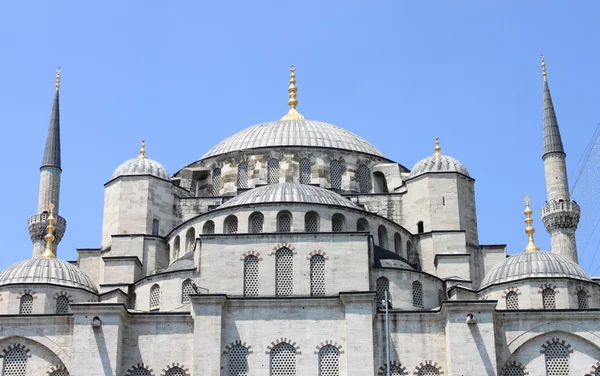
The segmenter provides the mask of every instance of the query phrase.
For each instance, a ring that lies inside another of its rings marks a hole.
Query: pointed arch
[[[213,221],[211,220],[209,220],[204,223],[202,233],[205,234],[214,234],[215,232],[215,225]]]
[[[157,310],[160,308],[161,292],[160,286],[157,284],[155,284],[151,287],[150,292],[150,299],[149,304],[150,310]]]

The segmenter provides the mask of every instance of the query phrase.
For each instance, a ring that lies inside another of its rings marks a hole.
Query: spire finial
[[[541,55],[541,59],[542,75],[545,82],[546,80],[547,73],[546,70],[545,58],[543,54]]]
[[[47,220],[48,224],[47,228],[47,234],[45,235],[46,245],[45,249],[41,257],[46,258],[57,258],[53,251],[53,243],[55,239],[53,232],[56,227],[53,226],[55,222],[54,213],[54,204],[50,201],[49,206],[50,213]]]
[[[290,73],[290,82],[289,80],[290,85],[288,89],[289,94],[289,98],[288,103],[290,107],[289,112],[280,120],[303,120],[305,119],[296,109],[298,102],[296,95],[297,91],[295,75],[296,67],[294,66],[289,67]]]
[[[539,251],[539,247],[535,246],[533,235],[535,233],[535,229],[531,225],[533,221],[531,217],[533,212],[530,207],[529,202],[530,204],[530,199],[527,194],[525,198],[526,208],[524,212],[526,216],[525,222],[527,225],[525,232],[528,236],[528,242],[525,248],[525,252],[532,252]]]
[[[435,151],[434,155],[438,156],[441,155],[441,149],[438,136],[437,138],[436,136],[435,141],[435,145],[434,149]]]
[[[55,87],[56,90],[58,91],[60,87],[60,77],[61,69],[59,66],[56,70]]]
[[[144,159],[148,158],[146,157],[145,140],[142,140],[141,145],[140,153],[138,157],[138,159]]]

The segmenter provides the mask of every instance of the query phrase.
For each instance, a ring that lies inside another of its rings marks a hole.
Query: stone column
[[[375,292],[357,292],[355,293],[340,293],[340,297],[344,305],[346,328],[346,353],[348,376],[359,376],[372,375],[374,372],[374,348],[373,321],[375,313]]]

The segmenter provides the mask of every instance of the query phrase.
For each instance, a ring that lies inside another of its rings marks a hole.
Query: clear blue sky
[[[55,67],[62,66],[61,107],[63,173],[60,214],[68,220],[67,233],[59,248],[59,258],[76,259],[76,248],[100,246],[104,187],[117,165],[137,155],[140,139],[147,139],[148,156],[161,162],[172,173],[201,157],[213,144],[250,125],[279,118],[286,113],[288,66],[297,65],[299,111],[308,118],[333,123],[365,137],[392,159],[408,167],[432,153],[435,136],[441,137],[442,151],[462,161],[475,179],[480,244],[507,243],[510,254],[520,252],[526,244],[523,197],[529,192],[535,214],[536,242],[546,250],[550,242],[538,214],[546,198],[542,159],[542,83],[539,54],[547,55],[548,76],[568,157],[569,172],[574,167],[600,119],[600,79],[598,73],[600,27],[598,2],[498,1],[395,1],[368,2],[346,1],[201,2],[197,1],[6,2],[0,14],[0,39],[2,43],[0,108],[2,133],[0,151],[5,173],[0,185],[2,238],[0,269],[32,254],[26,219],[36,211],[40,165],[53,97]],[[581,264],[588,270],[593,248]]]

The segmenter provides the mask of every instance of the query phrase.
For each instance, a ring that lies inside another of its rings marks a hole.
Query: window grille
[[[185,372],[182,368],[178,367],[172,367],[174,368],[170,368],[165,374],[165,376],[186,376]]]
[[[545,353],[545,359],[547,376],[570,376],[569,355],[568,350],[562,344],[554,342],[546,348]]]
[[[203,226],[203,234],[214,234],[215,232],[215,225],[213,221],[207,221]]]
[[[395,233],[394,236],[394,250],[397,255],[402,255],[402,241],[401,236],[399,233]]]
[[[186,234],[186,252],[188,252],[192,251],[195,243],[195,230],[192,226],[191,228],[189,228]]]
[[[263,231],[264,216],[260,213],[255,213],[257,214],[252,215],[251,222],[251,232],[254,233],[262,233]]]
[[[434,366],[430,365],[425,365],[419,370],[418,375],[419,376],[439,376],[439,371]]]
[[[65,314],[69,313],[69,302],[67,297],[65,296],[59,296],[56,300],[56,313],[59,314]]]
[[[378,307],[383,308],[385,308],[384,304],[385,298],[385,293],[387,290],[388,294],[388,300],[391,301],[391,297],[389,293],[389,281],[386,277],[381,277],[377,279],[376,284],[376,293],[377,303]]]
[[[583,290],[582,290],[577,293],[578,308],[581,309],[587,309],[588,307],[588,300],[586,292]]]
[[[339,350],[333,346],[329,345],[324,347],[319,350],[319,376],[340,376],[339,365]]]
[[[357,222],[357,231],[362,232],[368,232],[369,230],[369,226],[367,220],[363,218],[360,218]]]
[[[31,314],[33,309],[33,296],[30,294],[24,294],[20,299],[20,314]]]
[[[191,279],[187,279],[183,281],[182,286],[182,304],[190,303],[190,294],[195,294],[196,292],[193,281]]]
[[[360,165],[357,172],[358,173],[359,191],[362,193],[369,193],[371,190],[371,181],[370,172],[369,168],[365,165]]]
[[[228,234],[234,234],[238,232],[238,221],[237,217],[232,215],[232,216],[227,217],[225,221],[225,232]]]
[[[268,184],[278,184],[279,182],[280,170],[279,165],[279,161],[273,158],[272,158],[268,160],[268,171],[267,176]]]
[[[174,250],[173,257],[174,259],[178,259],[179,258],[180,248],[180,237],[181,236],[177,235],[174,240]]]
[[[302,159],[301,159],[299,164],[300,174],[300,183],[303,184],[310,184],[311,182],[311,163],[309,159],[305,158],[304,158]]]
[[[159,221],[156,219],[153,220],[152,231],[152,235],[158,235],[159,233]]]
[[[59,369],[61,370],[56,370],[49,374],[49,376],[69,376],[69,372],[65,370]]]
[[[236,345],[228,352],[229,358],[229,376],[249,376],[248,354],[248,350],[244,346],[240,345]]]
[[[520,367],[513,365],[508,367],[507,367],[504,372],[504,376],[524,376],[524,372],[523,371]]]
[[[345,220],[343,215],[339,214],[335,214],[332,218],[332,231],[335,232],[340,232],[344,231],[344,224]]]
[[[325,289],[325,258],[321,255],[313,255],[310,260],[310,268],[311,290],[311,296],[324,296],[326,292]]]
[[[387,249],[387,230],[382,224],[378,229],[379,246],[385,249]]]
[[[422,284],[418,281],[414,281],[412,285],[413,306],[423,308],[423,297]]]
[[[212,175],[212,193],[215,197],[216,196],[220,194],[221,186],[221,168],[217,168],[213,170]]]
[[[19,348],[14,348],[5,353],[4,357],[3,368],[2,376],[26,376],[27,353],[23,350]]]
[[[270,376],[296,376],[296,352],[295,348],[291,345],[286,343],[280,343],[273,348],[270,353],[270,369],[271,373]]]
[[[283,213],[278,216],[278,223],[277,221],[278,228],[278,232],[290,232],[291,230],[291,217],[288,213]]]
[[[160,300],[161,294],[159,285],[154,284],[151,288],[150,293],[150,309],[152,309],[159,308],[160,304]]]
[[[151,374],[147,369],[143,368],[134,368],[130,374],[132,376],[151,376]]]
[[[288,248],[281,248],[276,253],[276,296],[293,296],[293,252]]]
[[[318,232],[318,218],[316,214],[314,213],[307,213],[305,217],[305,232]]]
[[[551,288],[547,288],[542,291],[543,307],[543,309],[555,309],[556,307],[555,297],[555,293],[553,289]]]
[[[259,262],[256,256],[251,255],[244,258],[244,296],[258,296],[259,284]]]
[[[342,166],[340,162],[336,160],[335,160],[331,162],[330,167],[330,176],[331,188],[336,189],[341,189],[342,177]]]
[[[403,371],[397,366],[391,366],[390,371],[390,376],[403,376],[405,375]]]
[[[518,295],[516,292],[512,291],[506,295],[506,309],[511,310],[515,310],[519,309]]]
[[[248,164],[245,162],[243,162],[238,165],[238,169],[237,184],[238,188],[247,188],[248,186]]]

